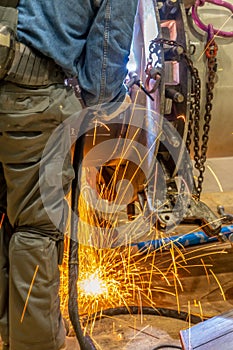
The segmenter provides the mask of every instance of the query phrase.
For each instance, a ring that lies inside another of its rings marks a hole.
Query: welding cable
[[[78,235],[78,205],[80,193],[80,188],[78,178],[78,174],[81,164],[83,156],[84,140],[84,135],[76,141],[75,145],[73,165],[75,177],[72,183],[71,196],[71,206],[72,210],[71,217],[71,227],[69,251],[69,294],[68,307],[70,320],[74,329],[81,350],[97,350],[93,343],[92,339],[87,335],[84,336],[82,328],[80,321],[78,303],[78,297],[77,284],[79,273],[79,259],[78,252],[79,248]]]
[[[111,308],[100,311],[96,313],[83,319],[83,324],[87,325],[92,322],[100,320],[106,317],[111,317],[123,315],[148,315],[159,316],[177,319],[187,322],[190,324],[196,324],[204,321],[204,318],[199,316],[188,313],[189,312],[179,311],[174,309],[170,309],[162,307],[155,308],[146,306],[123,306],[121,307]],[[162,349],[164,347],[169,347],[173,348],[182,349],[181,347],[174,347],[177,345],[166,345],[164,344],[157,347],[152,350]]]
[[[217,237],[210,237],[206,235],[203,231],[199,231],[181,235],[177,236],[165,237],[160,239],[147,241],[136,243],[131,244],[132,247],[137,247],[140,252],[144,253],[152,251],[159,249],[164,250],[169,250],[172,244],[176,245],[180,247],[187,247],[195,245],[211,243],[219,241]],[[233,225],[228,226],[223,226],[220,233],[222,237],[228,239],[231,243],[233,240]]]
[[[136,306],[130,305],[132,306],[125,306],[106,309],[98,312],[94,314],[83,319],[83,324],[86,325],[92,322],[93,320],[96,321],[100,320],[106,317],[111,317],[123,315],[148,315],[165,317],[177,319],[194,324],[200,323],[204,320],[203,317],[197,316],[199,315],[194,315],[184,311],[179,311],[174,309],[170,309],[162,307],[155,308],[147,306]]]

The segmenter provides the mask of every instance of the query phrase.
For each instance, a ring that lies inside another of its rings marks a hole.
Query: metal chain
[[[217,47],[216,43],[212,40],[213,41],[207,43],[206,47],[205,52],[207,59],[207,74],[205,102],[205,109],[203,129],[202,140],[201,146],[200,144],[199,135],[200,115],[198,116],[194,113],[194,152],[195,168],[199,171],[199,175],[197,181],[197,187],[196,185],[197,195],[198,199],[200,199],[204,177],[206,157],[208,145],[209,135],[211,116],[213,95],[213,91],[215,84],[217,65],[216,57]],[[197,95],[199,95],[200,89],[200,85],[201,84],[197,83],[198,87],[197,88]],[[195,106],[195,110],[198,108],[200,112],[200,102],[199,107]]]
[[[183,46],[183,57],[185,58],[188,67],[190,71],[192,80],[191,89],[190,110],[187,137],[186,142],[186,146],[189,152],[192,141],[192,135],[193,133],[194,155],[195,168],[199,171],[196,188],[196,192],[195,196],[199,199],[202,191],[202,187],[204,179],[205,164],[206,158],[209,135],[211,116],[213,93],[215,82],[216,71],[217,65],[216,60],[217,46],[213,39],[206,44],[205,52],[207,59],[208,75],[206,85],[206,98],[204,120],[202,140],[202,144],[200,146],[200,113],[201,91],[201,82],[197,68],[195,68],[192,61]],[[149,48],[149,62],[151,67],[153,60],[152,55],[156,52],[157,44],[181,47],[182,46],[175,41],[161,38],[157,38],[151,41]]]

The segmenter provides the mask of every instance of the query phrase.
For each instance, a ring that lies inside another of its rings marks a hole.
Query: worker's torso
[[[76,71],[77,60],[80,56],[83,50],[90,25],[90,22],[93,18],[95,13],[89,1],[68,0],[70,1],[60,0],[53,1],[49,0],[20,0],[18,7],[19,14],[18,21],[18,31],[17,29],[18,40],[36,49],[46,55],[52,58],[65,70],[75,75]]]

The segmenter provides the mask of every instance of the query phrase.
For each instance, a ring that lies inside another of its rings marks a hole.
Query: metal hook
[[[221,0],[197,0],[193,6],[192,9],[192,17],[195,23],[199,28],[208,33],[209,33],[209,27],[203,23],[200,19],[198,15],[197,10],[199,6],[203,6],[205,2],[211,3],[215,5],[224,7],[230,10],[233,15],[233,5],[225,1]],[[233,31],[229,32],[223,31],[222,30],[213,28],[213,32],[215,36],[225,37],[232,38],[233,36]]]
[[[212,24],[209,24],[208,27],[208,32],[207,30],[208,35],[207,37],[207,41],[210,42],[214,40],[214,28]]]

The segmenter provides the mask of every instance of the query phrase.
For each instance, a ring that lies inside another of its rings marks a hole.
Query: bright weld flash
[[[95,272],[95,273],[89,275],[86,279],[79,282],[79,286],[83,293],[88,296],[96,296],[106,294],[108,294],[108,289],[106,284],[104,280],[103,280],[97,275],[99,274]]]

